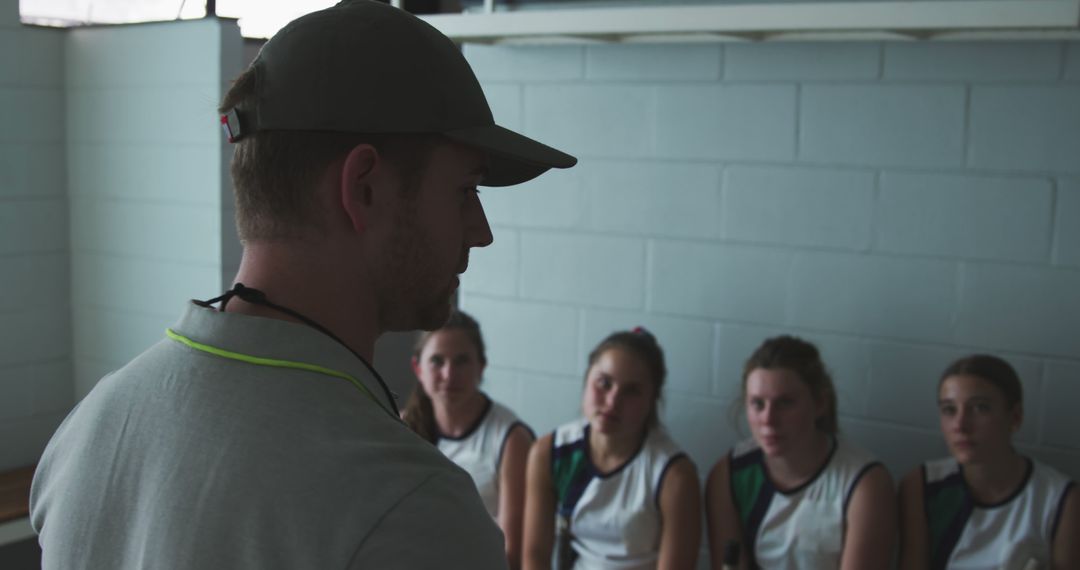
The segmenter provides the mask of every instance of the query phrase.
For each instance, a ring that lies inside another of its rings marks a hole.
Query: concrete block
[[[67,414],[63,413],[54,413],[0,422],[0,455],[0,472],[20,467],[25,467],[37,463],[47,443]]]
[[[1080,336],[1075,325],[1080,319],[1080,272],[1023,266],[965,263],[962,267],[962,278],[956,321],[954,340],[961,343],[1003,350],[1011,350],[1061,356],[1068,358],[1080,358]]]
[[[656,88],[656,154],[663,157],[738,160],[791,160],[795,155],[796,109],[795,88],[789,85],[692,86],[661,86]],[[638,137],[648,133],[639,128]]]
[[[630,330],[641,325],[653,334],[664,351],[668,374],[663,393],[705,396],[711,396],[713,331],[712,325],[704,321],[664,317],[638,312],[595,310],[584,310],[584,329],[580,354],[587,355],[612,332]]]
[[[593,163],[582,171],[587,202],[587,227],[605,232],[676,237],[716,238],[720,236],[719,221],[722,214],[719,171],[713,165],[603,161]]]
[[[680,394],[671,394],[662,405],[661,421],[676,443],[688,454],[695,464],[699,478],[705,477],[711,469],[730,449],[736,443],[743,438],[732,424],[732,419],[729,413],[730,403],[719,399],[703,397],[696,397]]]
[[[483,85],[483,90],[496,123],[511,130],[520,130],[522,126],[522,86],[511,84],[493,84],[489,83]]]
[[[887,468],[895,485],[910,471],[920,466],[923,462],[948,456],[947,448],[940,436],[936,431],[909,428],[854,418],[841,418],[841,435],[876,456]]]
[[[0,312],[14,311],[32,308],[48,308],[54,306],[58,300],[67,300],[70,296],[69,262],[67,253],[53,253],[37,255],[20,255],[0,258],[0,273],[3,277],[0,281]]]
[[[124,144],[72,143],[68,148],[70,175],[70,191],[72,196],[158,200],[184,204],[232,207],[231,191],[227,202],[223,202],[221,189],[223,169],[218,144],[179,145],[149,143],[136,145]]]
[[[712,317],[761,323],[782,322],[786,314],[788,272],[790,265],[790,254],[769,249],[738,246],[714,245],[666,240],[654,242],[649,279],[650,311],[698,317]]]
[[[66,153],[63,143],[13,143],[0,143],[0,198],[23,197],[63,197],[66,193]]]
[[[720,78],[721,60],[721,49],[718,45],[702,44],[613,44],[609,45],[593,45],[585,47],[585,78],[592,80],[665,81],[676,80],[716,80]]]
[[[518,226],[524,228],[542,228],[565,229],[583,226],[584,205],[582,172],[589,167],[587,162],[566,170],[553,169],[533,180],[511,188],[487,188],[482,190],[481,199],[490,223],[496,225]]]
[[[64,80],[64,49],[65,31],[57,30],[26,28],[15,28],[8,30],[0,28],[0,85],[11,87],[62,88]]]
[[[768,43],[726,44],[724,54],[725,58],[724,79],[738,81],[746,80],[753,81],[769,80],[786,81],[872,80],[878,78],[880,73],[880,45],[875,43],[851,42],[780,42]]]
[[[956,269],[954,264],[941,261],[816,253],[803,253],[795,256],[791,275],[789,324],[814,329],[866,335],[923,340],[947,340],[950,336],[956,287]]]
[[[150,23],[133,26],[94,27],[69,30],[66,42],[67,82],[69,86],[81,90],[88,88],[101,88],[183,86],[212,86],[216,93],[221,78],[219,66],[211,63],[220,60],[222,22],[215,19],[203,19]],[[168,114],[168,106],[159,107],[160,114]]]
[[[61,360],[19,366],[2,369],[0,387],[0,420],[34,416],[40,414],[68,412],[73,405],[72,374],[70,361],[66,358]]]
[[[156,260],[195,264],[217,263],[220,255],[221,220],[218,212],[213,207],[152,203],[143,203],[121,200],[100,200],[72,197],[72,210],[79,213],[71,219],[72,246],[74,254],[90,252],[149,257]]]
[[[644,306],[645,264],[645,246],[643,241],[635,239],[562,233],[530,232],[522,232],[520,249],[521,279],[521,294],[524,298],[547,300],[614,308],[638,309]]]
[[[1061,45],[1056,42],[995,42],[891,42],[885,44],[884,61],[884,79],[895,80],[998,81],[1054,80],[1058,78],[1061,62]]]
[[[489,367],[485,370],[481,388],[489,397],[520,414],[519,410],[526,408],[521,401],[520,392],[520,385],[517,372],[506,369]]]
[[[725,238],[741,241],[855,249],[865,249],[870,245],[874,202],[874,175],[870,172],[790,168],[732,166],[725,169],[723,185],[723,225]]]
[[[954,361],[975,352],[971,349],[931,346],[920,346],[891,343],[870,343],[868,347],[871,358],[871,377],[868,402],[868,417],[932,431],[940,429],[940,416],[937,403],[939,382],[946,367]],[[1028,358],[999,354],[1015,368],[1022,381],[1028,409],[1035,410],[1042,399],[1042,370],[1040,362]],[[1016,442],[1035,443],[1038,439],[1038,421],[1027,421],[1016,435]]]
[[[766,327],[726,324],[717,324],[716,329],[717,341],[714,352],[716,360],[716,374],[714,380],[714,394],[723,399],[738,401],[742,399],[743,369],[746,361],[766,339],[784,334],[796,336],[814,344],[817,348],[833,380],[839,414],[865,415],[867,387],[870,363],[865,343],[857,338],[806,331],[796,331],[779,327]]]
[[[211,263],[195,264],[86,252],[80,252],[71,256],[72,276],[72,299],[76,305],[92,306],[159,316],[163,318],[175,318],[183,304],[193,298],[210,298],[218,293],[221,277],[221,268]]]
[[[580,46],[490,46],[472,43],[466,43],[463,50],[464,56],[481,82],[500,81],[562,81],[582,78],[584,71],[584,48]]]
[[[574,420],[582,416],[581,406],[583,386],[584,370],[579,378],[531,373],[519,373],[521,401],[528,404],[516,410],[520,417],[534,430],[538,437],[551,432],[561,424]]]
[[[1039,86],[985,86],[972,88],[970,108],[970,138],[967,165],[977,168],[1037,171],[1080,172],[1080,105],[1075,104],[1080,98],[1080,86],[1060,85]]]
[[[470,293],[489,294],[499,296],[515,296],[518,291],[519,257],[519,231],[498,227],[493,229],[495,239],[491,246],[470,250],[468,271],[461,276],[461,289]]]
[[[1053,191],[1049,180],[1033,178],[1001,178],[888,172],[882,175],[877,214],[877,249],[891,252],[1035,262],[1044,262],[1048,259],[1051,229],[1046,222],[1052,218]]]
[[[1065,66],[1063,78],[1071,81],[1080,80],[1080,42],[1073,41],[1066,44]]]
[[[4,326],[0,328],[0,366],[10,366],[62,359],[71,355],[71,316],[66,303],[62,302],[48,309],[35,308],[0,314]]]
[[[0,29],[11,28],[17,28],[21,25],[20,20],[20,0],[0,0]]]
[[[0,202],[0,255],[20,254],[18,255],[51,253],[67,251],[68,246],[68,210],[66,201],[61,198],[41,200],[17,200]]]
[[[1053,260],[1055,264],[1080,267],[1080,178],[1058,180],[1057,197],[1055,212],[1053,248]]]
[[[1037,408],[1028,407],[1027,423],[1036,423],[1040,416],[1042,420],[1042,439],[1040,443],[1057,447],[1080,450],[1080,439],[1076,438],[1080,430],[1080,422],[1073,405],[1080,400],[1080,363],[1059,361],[1051,361],[1046,364],[1046,375],[1045,396],[1041,413],[1034,415]]]
[[[151,315],[86,305],[75,305],[73,312],[74,356],[77,361],[84,358],[91,358],[109,362],[127,363],[159,341],[166,339],[165,329],[174,325],[184,309],[184,304],[173,304],[174,311],[172,316]]]
[[[67,92],[68,140],[75,143],[99,143],[160,144],[165,143],[219,145],[223,137],[216,110],[218,95],[216,84],[204,87],[168,87],[72,89]]]
[[[652,86],[639,85],[590,84],[576,85],[526,85],[524,101],[525,134],[579,157],[605,157],[620,158],[648,156],[652,151],[654,127],[655,99]]]
[[[564,306],[518,301],[499,300],[476,295],[467,295],[460,306],[476,318],[487,333],[486,337],[489,365],[495,367],[553,374],[576,376],[584,372],[583,360],[578,353],[578,315],[576,309]]]
[[[47,88],[22,88],[0,87],[0,108],[6,111],[0,115],[0,142],[33,143],[59,143],[64,141],[65,117],[63,93],[59,89]]]
[[[965,91],[961,86],[849,85],[807,85],[802,88],[799,139],[799,158],[804,161],[861,165],[929,167],[954,167],[963,165],[964,117]]]

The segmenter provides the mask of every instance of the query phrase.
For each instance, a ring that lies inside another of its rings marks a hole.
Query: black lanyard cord
[[[379,384],[386,396],[395,415],[400,415],[396,402],[396,397],[381,377],[365,359],[324,326],[292,309],[271,302],[263,291],[245,286],[241,283],[236,283],[233,288],[218,297],[205,301],[194,300],[197,305],[207,308],[213,308],[214,304],[221,302],[220,311],[224,311],[227,304],[233,297],[237,297],[249,303],[266,307],[288,315],[297,319],[309,326],[328,336],[344,347],[358,359],[362,362]]]

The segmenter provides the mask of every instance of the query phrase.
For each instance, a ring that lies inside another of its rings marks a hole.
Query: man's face
[[[436,329],[444,324],[449,315],[451,298],[459,284],[458,275],[466,270],[470,248],[488,246],[493,238],[476,189],[485,170],[486,160],[483,154],[466,146],[440,141],[431,152],[424,172],[416,178],[416,188],[400,188],[386,247],[382,249],[378,276],[382,330]]]

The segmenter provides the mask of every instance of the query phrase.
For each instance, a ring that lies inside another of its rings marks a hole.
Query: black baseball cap
[[[496,124],[480,85],[458,46],[434,27],[399,8],[371,0],[345,0],[332,7],[302,16],[286,25],[265,44],[252,64],[257,91],[254,108],[237,108],[222,118],[234,141],[256,131],[287,130],[342,132],[365,134],[441,134],[450,139],[480,149],[489,156],[488,172],[480,183],[485,186],[508,186],[531,180],[551,168],[569,168],[576,164],[577,158]]]

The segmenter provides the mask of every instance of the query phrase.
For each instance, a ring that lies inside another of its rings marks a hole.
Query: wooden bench
[[[29,500],[31,483],[35,466],[28,466],[0,473],[0,524],[29,516]]]

